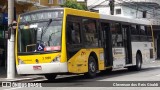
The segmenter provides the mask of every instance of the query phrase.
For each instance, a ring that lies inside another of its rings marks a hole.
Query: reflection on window
[[[148,41],[152,41],[152,31],[150,26],[146,26],[147,38]]]
[[[88,46],[90,46],[97,47],[98,45],[98,34],[96,28],[96,21],[95,20],[87,19],[83,19],[82,21],[84,25],[83,28],[84,33],[85,37],[84,36],[86,44]]]
[[[19,42],[20,40],[19,44],[20,50],[19,48],[20,52],[23,52],[26,51],[24,52],[33,51],[35,50],[35,45],[32,45],[36,43],[36,30],[32,29],[28,29],[30,30],[23,30],[19,31]]]
[[[131,25],[131,29],[130,27],[131,31],[131,34],[134,35],[138,35],[139,33],[137,27],[136,29],[136,25]]]
[[[60,21],[53,21],[48,25],[50,26],[45,26],[49,23],[47,22],[42,22],[29,24],[27,27],[29,28],[25,28],[26,26],[22,24],[19,25],[18,36],[18,51],[21,52],[30,52],[45,51],[49,51],[60,50],[61,44],[61,26],[62,22]],[[43,48],[42,49],[38,49],[39,45]],[[35,26],[34,28],[30,26]]]
[[[122,35],[121,27],[119,23],[112,23],[111,26],[112,37],[112,41],[113,47],[119,47],[123,46]]]
[[[131,34],[131,40],[134,41],[139,41],[140,38],[139,33],[139,26],[137,25],[132,25],[130,26]]]
[[[80,32],[80,24],[78,23],[72,22],[68,22],[67,29],[67,43],[72,44],[80,44],[81,43]]]
[[[146,27],[147,33],[148,36],[152,36],[152,34],[151,27],[149,26]]]
[[[140,26],[140,33],[141,35],[145,35],[145,27],[144,26]]]

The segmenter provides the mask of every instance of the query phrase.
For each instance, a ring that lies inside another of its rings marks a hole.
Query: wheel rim
[[[138,66],[140,69],[141,66],[140,61],[138,61]]]
[[[89,64],[91,72],[95,72],[96,68],[95,69],[95,64],[96,63],[92,62]]]
[[[138,62],[138,68],[141,68],[141,60],[140,62],[141,58],[140,56],[137,56]]]

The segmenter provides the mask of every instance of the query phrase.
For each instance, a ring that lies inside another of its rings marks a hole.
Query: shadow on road
[[[104,73],[98,73],[98,74],[95,78],[91,79],[86,78],[84,75],[80,75],[68,77],[60,78],[56,79],[53,81],[43,80],[45,81],[39,81],[39,83],[70,83],[85,82],[93,82],[109,78],[112,78],[121,76],[126,75],[130,75],[138,73],[148,72],[153,70],[160,69],[160,67],[154,67],[150,68],[144,68],[140,71],[128,71],[127,69],[119,70],[110,72],[106,73],[108,72]]]

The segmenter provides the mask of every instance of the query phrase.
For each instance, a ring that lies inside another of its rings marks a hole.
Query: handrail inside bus
[[[35,44],[28,44],[30,45],[26,45],[26,53],[28,49],[28,47],[35,46],[37,45]]]

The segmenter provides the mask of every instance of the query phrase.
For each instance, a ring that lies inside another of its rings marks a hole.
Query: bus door
[[[108,23],[103,22],[102,24],[101,22],[102,34],[102,38],[101,36],[102,40],[102,44],[104,48],[104,54],[105,62],[105,66],[112,66],[113,64],[113,60],[112,49],[111,36],[110,28],[110,24]]]
[[[125,56],[126,64],[132,64],[132,55],[131,42],[131,35],[130,26],[128,25],[122,25],[123,39],[125,50]]]
[[[123,68],[125,65],[125,50],[123,42],[123,38],[122,31],[121,27],[122,27],[120,23],[116,22],[113,22],[111,25],[112,40],[111,44],[112,43],[113,60],[113,69]]]

